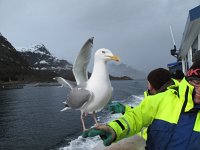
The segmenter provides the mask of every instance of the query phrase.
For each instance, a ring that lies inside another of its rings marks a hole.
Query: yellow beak
[[[111,56],[107,56],[111,58],[109,59],[116,61],[120,61],[120,57],[115,55]]]

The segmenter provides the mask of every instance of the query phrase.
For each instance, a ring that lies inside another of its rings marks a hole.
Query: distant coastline
[[[41,87],[48,86],[60,86],[60,84],[59,84],[55,81],[54,81],[52,77],[52,80],[35,80],[29,81],[31,80],[16,81],[0,82],[0,90],[4,90],[17,89],[22,89],[25,85],[29,84],[33,84],[33,86],[37,86]],[[134,80],[131,78],[126,76],[120,77],[110,76],[110,80]],[[72,80],[70,81],[74,81],[76,80]]]
[[[73,66],[71,63],[66,60],[59,59],[53,56],[46,47],[42,44],[35,45],[30,48],[21,50],[22,51],[17,51],[7,39],[0,33],[0,90],[18,88],[23,88],[23,84],[42,83],[48,83],[57,82],[52,79],[55,77],[62,77],[66,79],[71,81],[75,81],[74,75],[72,70]],[[134,79],[125,74],[121,75],[117,75],[114,73],[110,73],[110,80],[132,80]],[[116,72],[125,72],[120,69],[127,67],[123,66]],[[92,74],[88,71],[88,78]],[[114,68],[116,67],[111,67]]]

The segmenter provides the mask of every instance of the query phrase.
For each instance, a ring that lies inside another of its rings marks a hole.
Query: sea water
[[[57,86],[52,86],[36,87],[33,85],[27,85],[22,89],[16,89],[10,90],[0,91],[0,149],[4,150],[82,150],[90,150],[94,148],[97,144],[102,144],[102,142],[98,136],[93,138],[87,138],[85,139],[80,136],[82,132],[82,127],[80,119],[80,111],[76,110],[68,110],[64,112],[59,111],[64,107],[63,102],[66,100],[68,91],[71,89]],[[143,93],[147,86],[145,80],[130,80],[126,81],[112,81],[112,85],[114,89],[113,95],[110,103],[118,101],[124,104],[134,106],[138,105],[143,97]],[[108,110],[107,105],[102,111],[97,114],[97,118],[99,123],[105,123],[114,119],[120,116],[120,114],[111,115]],[[85,123],[87,128],[88,128],[94,125],[94,121],[90,115],[85,118]]]

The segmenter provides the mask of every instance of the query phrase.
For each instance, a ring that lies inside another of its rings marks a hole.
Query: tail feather
[[[66,87],[70,87],[71,89],[77,86],[76,83],[68,80],[63,79],[65,78],[60,77],[56,77],[52,79],[57,80],[57,82],[61,84],[62,86]]]
[[[66,100],[65,102],[64,100],[63,104],[67,104]]]
[[[64,108],[61,110],[60,111],[62,112],[72,108],[68,107],[66,107]]]

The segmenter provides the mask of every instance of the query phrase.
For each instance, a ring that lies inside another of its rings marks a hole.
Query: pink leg
[[[98,125],[97,118],[96,120],[96,115],[95,110],[92,114],[94,120],[96,125]]]
[[[87,111],[86,113],[85,111],[85,118],[88,114]]]
[[[83,130],[84,132],[86,129],[85,127],[83,114],[81,111],[81,119]]]

